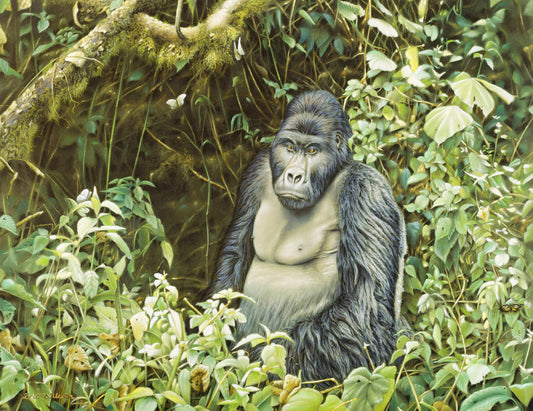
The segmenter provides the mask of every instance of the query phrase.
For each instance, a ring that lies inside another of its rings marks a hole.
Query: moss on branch
[[[126,0],[124,4],[104,19],[66,53],[47,68],[42,75],[30,83],[25,90],[0,116],[0,157],[8,161],[14,159],[30,159],[35,139],[48,121],[71,117],[74,113],[75,102],[83,96],[91,79],[99,77],[114,56],[127,53],[145,60],[158,67],[173,68],[178,61],[191,61],[197,72],[217,70],[234,61],[233,43],[243,32],[246,19],[264,10],[270,0],[223,0],[205,21],[194,27],[181,29],[186,39],[179,38],[173,25],[162,22],[146,13],[157,11],[166,4],[166,0],[153,1],[143,0]],[[0,170],[5,166],[0,161]]]

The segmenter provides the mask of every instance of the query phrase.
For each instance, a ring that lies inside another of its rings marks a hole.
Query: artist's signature
[[[71,394],[62,394],[58,393],[48,394],[34,394],[24,393],[23,397],[21,398],[26,399],[34,399],[32,400],[41,399],[55,399],[53,400],[62,399],[69,399],[73,400],[75,397]]]

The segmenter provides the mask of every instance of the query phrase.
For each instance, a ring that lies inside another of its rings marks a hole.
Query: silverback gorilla
[[[405,234],[403,216],[384,177],[371,167],[354,161],[348,146],[348,140],[352,134],[347,115],[333,96],[325,91],[311,91],[298,95],[288,106],[285,119],[269,150],[262,151],[251,164],[241,183],[233,218],[221,250],[210,291],[214,292],[229,288],[242,291],[257,302],[243,301],[240,306],[248,321],[237,328],[238,338],[261,331],[260,323],[273,331],[284,330],[291,336],[295,343],[286,343],[288,372],[296,373],[301,369],[303,379],[314,380],[332,377],[342,380],[354,367],[376,365],[388,361],[395,346],[396,334],[399,330]]]

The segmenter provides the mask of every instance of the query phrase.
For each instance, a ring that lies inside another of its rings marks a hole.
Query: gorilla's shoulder
[[[344,188],[348,188],[351,186],[358,186],[370,184],[372,186],[378,186],[390,191],[390,185],[385,177],[377,170],[371,166],[360,162],[353,162],[346,167],[345,170],[346,174],[344,182]]]

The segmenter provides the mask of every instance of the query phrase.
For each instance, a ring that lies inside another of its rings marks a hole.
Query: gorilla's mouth
[[[282,198],[287,200],[300,201],[308,201],[308,198],[300,193],[297,193],[285,191],[286,192],[278,192],[277,194],[279,198]]]

